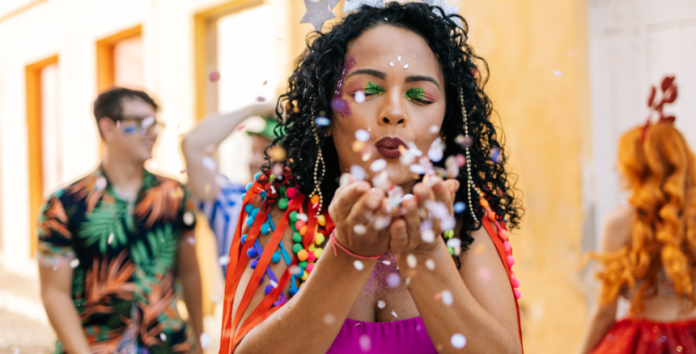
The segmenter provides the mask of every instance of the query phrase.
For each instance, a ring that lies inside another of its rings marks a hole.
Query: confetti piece
[[[379,301],[378,302],[378,308],[383,309],[387,306],[386,305],[385,301],[381,300]]]
[[[447,306],[450,306],[453,302],[453,297],[452,293],[448,290],[443,290],[441,295],[443,303]]]
[[[303,269],[300,267],[296,265],[294,265],[290,267],[289,270],[292,275],[299,275],[303,273]]]
[[[382,159],[378,159],[374,161],[373,161],[371,165],[371,170],[375,172],[377,172],[381,171],[385,168],[387,164],[386,160]]]
[[[398,62],[401,62],[402,57],[400,56],[398,56],[397,59]]]
[[[443,157],[443,153],[442,149],[438,148],[434,148],[436,149],[430,149],[428,152],[428,156],[432,162],[439,162],[441,161]]]
[[[160,333],[160,335],[159,336],[162,341],[166,341],[167,339],[167,337],[165,333]]]
[[[218,71],[214,71],[210,73],[208,79],[212,82],[216,82],[220,80],[221,76],[219,72]]]
[[[395,67],[395,64],[392,62],[390,62],[390,66],[393,67]]]
[[[482,244],[480,245],[478,245],[475,250],[476,254],[481,254],[484,250],[485,246]]]
[[[262,85],[265,85],[269,82],[267,80],[263,82]]]
[[[183,174],[187,172],[187,169],[184,169],[180,171],[180,174]]]
[[[208,156],[207,156],[202,159],[202,163],[204,167],[211,171],[216,171],[217,169],[217,162],[212,158]]]
[[[99,190],[103,190],[107,185],[107,181],[105,177],[101,176],[97,178],[97,179],[95,182],[95,187]]]
[[[318,127],[319,126],[325,127],[330,125],[331,123],[330,119],[329,119],[325,117],[318,117],[317,119],[316,117],[315,123]]]
[[[365,93],[362,91],[357,91],[355,94],[354,98],[357,103],[361,103],[365,102],[366,98]]]
[[[375,188],[381,189],[385,191],[388,191],[392,186],[392,184],[388,174],[386,171],[382,171],[379,173],[373,178],[372,183]]]
[[[451,339],[451,343],[454,348],[459,349],[463,348],[466,344],[467,341],[465,336],[461,334],[457,333],[453,335]]]
[[[114,237],[114,235],[115,234],[111,233],[108,238],[107,240],[107,244],[111,245],[113,241]]]
[[[383,264],[387,265],[391,265],[391,261],[386,260],[382,262]]]
[[[300,220],[306,223],[308,222],[308,215],[304,213],[298,213],[297,216],[298,220]]]
[[[387,279],[387,283],[389,287],[394,288],[398,287],[400,285],[401,279],[400,275],[397,273],[392,273],[388,275]]]
[[[454,204],[453,208],[455,213],[461,213],[465,211],[466,209],[466,204],[463,202],[458,202]]]
[[[369,335],[365,334],[364,334],[360,336],[359,343],[361,350],[365,353],[369,352],[371,349],[371,340]]]
[[[372,155],[372,153],[371,152],[367,152],[362,155],[362,161],[365,162],[369,161]]]
[[[359,181],[363,180],[366,176],[366,172],[365,171],[361,166],[357,165],[353,165],[350,169],[350,173],[353,177]]]
[[[206,333],[202,333],[200,336],[199,340],[200,346],[201,344],[202,349],[206,349],[209,345],[211,340],[209,335]]]
[[[461,251],[461,240],[458,238],[452,238],[447,241],[447,246],[455,250],[455,255],[459,255],[459,254]]]
[[[283,172],[283,165],[280,163],[274,163],[271,171],[273,175],[278,176],[282,176]]]
[[[415,164],[413,164],[409,166],[409,169],[412,173],[420,175],[424,175],[426,171],[425,170],[421,165]]]
[[[432,134],[437,134],[439,132],[440,128],[436,125],[432,125],[429,129],[429,132]]]
[[[184,223],[188,226],[191,226],[195,220],[195,218],[192,212],[188,211],[183,215],[183,219]]]
[[[78,267],[80,263],[79,259],[74,259],[70,261],[70,267],[74,269]]]
[[[355,132],[355,136],[358,141],[364,142],[368,141],[370,137],[370,133],[367,131],[363,129],[359,129]]]
[[[325,316],[324,314],[323,322],[327,325],[332,325],[335,321],[336,319],[334,315],[329,313],[328,312]]]
[[[364,149],[366,145],[365,142],[358,141],[354,141],[352,145],[352,148],[353,152],[358,153],[359,153]]]
[[[402,67],[405,69],[409,68],[409,64],[406,64]]]
[[[559,70],[554,70],[553,73],[556,77],[562,77],[562,72]]]
[[[434,270],[435,266],[435,261],[433,259],[429,259],[425,261],[425,265],[428,270]]]
[[[398,317],[395,311],[393,310],[392,309],[391,315],[395,317],[396,319]]]
[[[481,268],[477,270],[477,275],[479,279],[483,281],[487,281],[490,280],[491,276],[490,271],[488,268]]]
[[[141,121],[141,125],[142,129],[147,129],[152,126],[155,122],[156,121],[154,116],[150,116],[146,118],[145,118]]]
[[[417,259],[413,254],[409,254],[407,257],[407,265],[411,268],[415,268],[417,264]]]
[[[356,270],[360,271],[364,269],[364,264],[359,260],[355,260],[353,264]]]
[[[422,151],[419,150],[413,142],[409,142],[407,143],[408,147],[408,151],[413,155],[417,157],[421,157],[423,155]]]
[[[257,101],[260,102],[265,102],[266,99],[262,96],[258,96],[260,97],[257,97]]]
[[[224,256],[219,257],[218,261],[220,265],[224,266],[228,264],[230,260],[229,256],[228,255],[224,255]]]
[[[278,145],[274,145],[267,149],[268,156],[273,160],[276,161],[284,161],[287,155],[286,150],[282,147]]]
[[[427,229],[421,232],[421,237],[423,241],[424,242],[428,243],[432,243],[435,241],[435,237],[434,233],[431,229]]]
[[[490,152],[490,156],[491,160],[495,163],[500,163],[502,159],[502,157],[500,153],[500,149],[496,148],[492,148]]]
[[[404,202],[406,200],[412,199],[414,197],[413,195],[409,193],[410,194],[405,194],[403,198]]]
[[[575,56],[577,52],[578,51],[574,48],[575,49],[571,49],[567,54],[568,57],[571,58]]]
[[[195,237],[189,236],[187,238],[186,236],[186,241],[191,245],[195,245],[196,241]]]

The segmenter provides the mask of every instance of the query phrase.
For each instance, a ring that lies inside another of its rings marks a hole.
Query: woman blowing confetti
[[[673,76],[663,79],[661,100],[657,100],[655,87],[648,102],[652,114],[659,115],[657,123],[651,124],[650,120],[643,126],[637,127],[620,137],[618,153],[618,171],[621,177],[621,188],[630,192],[628,207],[621,207],[610,214],[605,222],[601,255],[591,255],[598,259],[603,267],[597,275],[602,284],[600,303],[589,324],[579,353],[696,353],[696,311],[695,272],[696,254],[696,161],[683,136],[674,126],[674,117],[662,114],[664,105],[674,102],[678,94]],[[617,302],[620,295],[631,301],[630,315],[616,323]]]
[[[328,33],[314,33],[289,80],[288,91],[279,99],[278,115],[285,118],[275,130],[278,136],[267,150],[268,162],[247,189],[230,253],[226,282],[221,353],[450,353],[522,353],[522,346],[517,303],[519,283],[510,268],[514,265],[506,226],[518,226],[520,209],[505,171],[506,156],[491,120],[492,106],[483,89],[486,80],[478,75],[477,65],[486,69],[486,63],[467,45],[467,26],[462,18],[425,3],[391,3],[379,7],[363,6],[347,16]]]

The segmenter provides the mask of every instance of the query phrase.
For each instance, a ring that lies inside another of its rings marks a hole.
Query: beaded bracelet
[[[333,244],[337,246],[345,252],[350,255],[357,258],[365,260],[374,260],[378,259],[383,256],[382,255],[382,254],[375,256],[364,256],[358,255],[350,251],[339,243],[336,240],[334,236],[335,232],[335,228],[331,233],[330,235],[330,239]],[[335,246],[334,249],[335,256],[337,256],[337,252]]]

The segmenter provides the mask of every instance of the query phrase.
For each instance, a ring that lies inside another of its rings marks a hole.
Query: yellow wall
[[[514,233],[513,248],[517,261],[515,269],[521,281],[523,326],[526,353],[566,353],[574,351],[579,341],[587,310],[576,267],[583,233],[583,166],[590,163],[590,130],[589,93],[585,0],[552,1],[530,0],[460,1],[460,13],[468,20],[471,27],[471,41],[479,55],[488,60],[491,71],[491,80],[487,90],[501,119],[509,148],[512,154],[511,169],[519,175],[518,187],[523,193],[526,211],[521,230]],[[560,77],[554,74],[555,69],[560,71]]]

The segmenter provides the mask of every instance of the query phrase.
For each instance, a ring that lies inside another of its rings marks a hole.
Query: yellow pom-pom
[[[319,215],[317,219],[318,224],[322,226],[325,226],[326,224],[326,219],[324,215]]]
[[[303,276],[302,274],[301,280],[305,281],[305,279],[306,281],[309,275],[305,270]]]
[[[303,249],[297,253],[297,256],[300,261],[304,261],[308,258],[308,254],[307,250]]]
[[[324,240],[325,242],[325,237],[323,234],[319,233],[318,232],[315,236],[314,244],[319,245],[323,244]]]
[[[316,194],[311,197],[310,201],[312,205],[318,203],[319,201],[320,200],[318,195]]]
[[[310,252],[313,252],[315,248],[315,244],[313,243],[311,243],[308,248],[309,253]]]
[[[319,259],[323,251],[323,249],[321,248],[316,248],[314,251],[314,252],[316,259]]]

